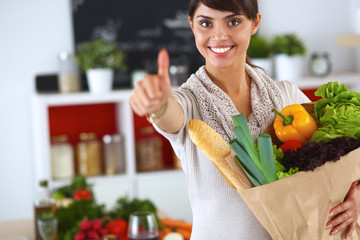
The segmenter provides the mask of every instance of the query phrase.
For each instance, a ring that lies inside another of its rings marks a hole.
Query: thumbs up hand
[[[134,89],[129,101],[132,108],[135,113],[140,116],[144,116],[150,113],[156,112],[158,110],[167,102],[172,93],[171,82],[169,71],[169,67],[170,63],[169,56],[167,50],[163,49],[159,52],[157,61],[158,63],[158,74],[149,75],[145,76],[141,81],[137,82]]]

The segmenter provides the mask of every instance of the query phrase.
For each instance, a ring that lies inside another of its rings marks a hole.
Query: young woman
[[[190,119],[201,119],[215,129],[226,141],[235,138],[232,131],[234,127],[231,116],[241,113],[245,114],[254,139],[273,122],[275,115],[270,111],[274,108],[280,109],[290,104],[310,101],[294,84],[286,81],[274,81],[247,63],[247,50],[251,36],[256,33],[261,19],[256,0],[191,0],[189,8],[189,21],[194,34],[197,48],[205,59],[205,64],[194,74],[177,90],[172,90],[169,72],[169,57],[166,50],[160,50],[158,57],[158,73],[154,75],[149,75],[137,84],[130,99],[130,104],[136,114],[143,116],[148,115],[155,128],[170,141],[174,150],[181,161],[183,169],[186,175],[189,195],[193,214],[193,226],[192,239],[200,240],[209,239],[271,239],[268,234],[242,200],[236,191],[228,186],[210,160],[193,144],[188,135],[187,124]],[[346,237],[350,236],[354,228],[359,214],[360,204],[360,190],[352,187],[345,202],[332,209],[333,217],[337,215],[328,225],[334,235],[343,228],[348,228]]]

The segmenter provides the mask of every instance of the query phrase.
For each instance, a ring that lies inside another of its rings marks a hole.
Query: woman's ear
[[[253,19],[253,23],[252,34],[253,35],[257,32],[261,19],[261,14],[259,13],[258,12],[257,17],[254,21]]]
[[[191,28],[193,31],[193,23],[191,18],[189,15],[188,20]]]

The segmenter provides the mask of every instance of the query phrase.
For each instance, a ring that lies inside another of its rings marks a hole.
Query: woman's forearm
[[[149,120],[154,122],[158,127],[164,131],[171,133],[175,133],[178,132],[183,125],[185,120],[185,117],[183,109],[173,96],[172,96],[168,99],[167,106],[163,106],[156,111],[151,114],[153,117]]]

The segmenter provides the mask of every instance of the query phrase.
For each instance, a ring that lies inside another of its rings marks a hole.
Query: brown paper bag
[[[224,156],[217,156],[216,159],[212,159],[214,148],[212,140],[219,134],[208,125],[206,134],[197,132],[193,128],[189,127],[189,132],[192,132],[192,140],[196,143],[193,138],[199,138],[202,142],[202,146],[196,145],[214,162],[222,161],[227,165],[226,170],[237,174],[238,179],[233,181],[243,183],[236,189],[240,195],[265,229],[266,229],[274,240],[324,240],[343,239],[347,231],[347,228],[332,237],[330,234],[331,229],[325,230],[326,224],[330,219],[328,216],[330,209],[343,202],[352,182],[360,180],[360,148],[353,151],[342,157],[337,162],[328,162],[312,171],[303,171],[286,178],[264,185],[257,187],[253,187],[245,180],[246,176],[243,172],[239,172],[239,166],[235,159],[233,151],[228,155]],[[353,233],[351,239],[356,240],[360,240],[360,221],[359,219]],[[313,102],[304,106],[308,112],[313,112]],[[272,125],[265,131],[274,137],[275,135]],[[226,175],[224,169],[218,167],[218,170],[222,175]],[[209,139],[208,135],[211,131],[212,137]],[[206,142],[209,142],[208,147]]]
[[[360,147],[346,155],[336,162],[328,162],[312,171],[300,172],[290,177],[278,180],[272,183],[248,189],[238,190],[238,192],[260,222],[269,233],[274,240],[293,240],[344,239],[346,229],[334,236],[330,236],[330,230],[325,230],[326,223],[329,221],[328,215],[331,208],[341,203],[344,199],[350,187],[351,183],[360,179]],[[360,239],[360,227],[358,222],[352,235],[352,239]]]

